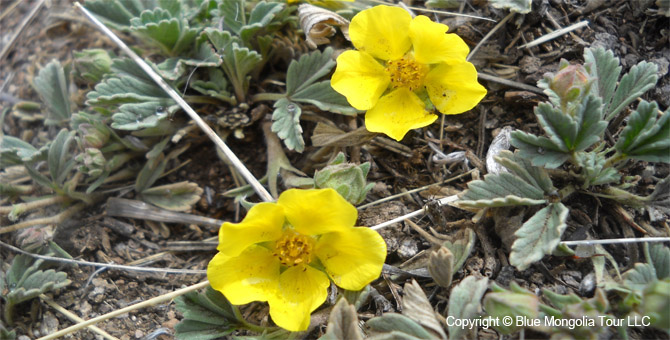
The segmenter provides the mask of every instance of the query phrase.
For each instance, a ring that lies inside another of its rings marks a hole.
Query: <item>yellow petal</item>
[[[414,51],[414,57],[418,62],[426,64],[431,64],[444,62],[448,64],[459,63],[464,61],[469,52],[469,48],[462,38],[455,34],[446,34],[449,26],[431,21],[428,17],[420,15],[414,18],[410,24],[409,31],[409,35],[411,39]]]
[[[266,248],[259,246],[251,246],[237,257],[229,257],[219,253],[209,262],[207,270],[208,279],[212,287],[222,293],[231,303],[236,305],[245,304],[254,301],[267,301],[269,297],[275,294],[279,280],[279,260]]]
[[[243,220],[239,224],[225,222],[220,229],[219,234],[219,245],[216,249],[227,256],[237,256],[244,250],[251,245],[259,243],[278,239],[282,234],[282,229],[285,219],[283,209],[275,203],[269,203],[265,202],[257,204],[251,208]]]
[[[437,116],[426,111],[424,102],[414,93],[405,88],[399,88],[382,97],[375,107],[366,112],[365,121],[367,130],[374,132],[380,132],[385,134],[398,141],[402,139],[409,130],[426,126],[434,122]]]
[[[330,233],[322,236],[316,246],[315,253],[325,267],[327,272],[335,284],[347,290],[360,290],[368,284],[379,277],[387,252],[385,242],[377,232],[366,227],[357,227],[341,232]]]
[[[336,192],[335,190],[329,188],[327,189],[312,189],[308,190],[298,189],[290,189],[283,192],[280,196],[277,202],[285,211],[286,218],[298,233],[305,235],[318,235],[351,227],[355,224],[357,217],[357,209]]]
[[[349,28],[349,35],[354,46],[360,51],[364,51],[379,59],[386,60],[393,60],[401,58],[411,47],[411,43],[408,33],[411,17],[409,13],[402,8],[380,5],[362,11],[352,18]]]
[[[355,108],[361,110],[366,110],[374,106],[382,94],[388,87],[390,79],[383,66],[367,53],[350,50],[341,54],[337,59],[337,67],[331,79],[331,85],[336,91],[345,96],[350,104]]]
[[[272,319],[278,326],[291,331],[302,331],[308,328],[310,321],[310,314],[324,302],[327,296],[327,292],[330,282],[326,274],[310,266],[295,266],[289,268],[281,274],[277,294],[273,295],[268,301],[270,308],[270,315]]]
[[[444,114],[459,114],[471,109],[478,104],[487,93],[486,89],[477,82],[477,72],[474,66],[468,62],[452,65],[440,64],[428,73],[425,80],[426,89],[432,102],[439,111]]]

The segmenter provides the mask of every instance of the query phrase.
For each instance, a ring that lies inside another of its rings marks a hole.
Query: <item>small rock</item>
[[[143,337],[144,336],[144,332],[143,331],[138,329],[138,330],[135,331],[134,335],[136,339],[139,339]]]
[[[668,74],[670,63],[670,62],[667,58],[661,57],[659,58],[653,58],[648,61],[651,62],[657,65],[658,69],[657,71],[657,75],[659,79]]]
[[[538,72],[542,64],[542,62],[540,58],[535,57],[527,55],[526,55],[519,61],[519,65],[522,72],[526,74],[532,74]]]
[[[397,250],[398,255],[403,262],[415,256],[418,252],[418,244],[417,240],[411,237],[407,237],[402,240]]]
[[[592,297],[594,293],[596,286],[596,282],[595,273],[591,272],[591,273],[587,274],[581,282],[579,286],[579,294],[583,297]]]

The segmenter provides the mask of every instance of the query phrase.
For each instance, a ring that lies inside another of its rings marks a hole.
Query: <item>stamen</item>
[[[393,88],[405,87],[412,91],[418,90],[423,85],[423,81],[428,69],[426,65],[417,62],[410,56],[407,55],[400,59],[389,61],[387,64],[386,71],[389,75],[391,80],[391,84]]]
[[[294,232],[286,232],[275,244],[275,248],[274,255],[278,257],[282,265],[289,266],[295,266],[299,264],[310,264],[312,257],[312,253],[315,242],[313,238],[305,235],[298,234]]]

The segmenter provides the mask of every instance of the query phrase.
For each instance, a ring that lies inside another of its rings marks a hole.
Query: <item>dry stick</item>
[[[59,305],[52,299],[44,294],[40,294],[39,298],[45,302],[50,306],[73,321],[77,322],[77,323],[86,321],[81,318],[75,314]],[[100,335],[106,339],[111,340],[119,340],[119,339],[109,334],[103,330],[93,325],[89,325],[88,328],[92,331]]]
[[[92,22],[138,64],[152,79],[157,84],[177,102],[180,106],[198,126],[221,150],[239,172],[252,187],[257,194],[265,201],[275,201],[270,194],[223,141],[200,117],[166,81],[152,69],[149,65],[127,46],[124,42],[80,4],[75,2],[75,7],[82,11],[87,18]]]
[[[0,241],[0,247],[4,247],[21,254],[29,256],[33,258],[62,263],[91,266],[133,271],[148,272],[153,272],[173,274],[192,274],[199,275],[206,274],[206,270],[177,269],[144,267],[102,263],[56,257],[31,253],[21,249]]]
[[[5,45],[0,53],[0,62],[2,62],[17,39],[27,26],[33,19],[44,4],[46,0],[40,0],[33,9],[26,17],[21,23],[14,34]]]
[[[456,16],[466,17],[470,18],[490,21],[495,22],[495,20],[489,18],[472,15],[464,14],[432,9],[408,6],[401,2],[400,5],[393,4],[385,1],[379,0],[369,0],[372,2],[381,4],[401,7],[405,7],[409,9],[414,10],[425,12]]]
[[[139,303],[128,306],[94,318],[74,325],[38,339],[39,340],[44,340],[55,339],[65,335],[92,325],[98,322],[110,319],[135,310],[153,306],[165,302],[169,301],[177,297],[201,288],[206,288],[209,284],[208,280],[203,282],[180,289],[173,292],[161,295]]]
[[[472,57],[478,50],[483,44],[485,42],[499,29],[508,21],[509,21],[514,14],[514,12],[510,12],[510,13],[494,26],[494,28],[484,36],[480,42],[473,48],[465,60],[469,61]]]
[[[545,95],[543,91],[540,88],[526,84],[506,79],[502,78],[492,75],[484,73],[478,72],[478,78],[485,80],[496,82],[507,86],[519,88],[525,90],[542,95]]]
[[[529,48],[543,43],[554,39],[560,36],[568,33],[572,31],[583,27],[588,25],[590,23],[587,21],[583,21],[561,29],[542,36],[541,37],[523,45],[516,47],[519,49],[525,48]]]

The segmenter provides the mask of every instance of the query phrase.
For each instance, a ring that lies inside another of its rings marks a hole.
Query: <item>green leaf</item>
[[[275,2],[268,3],[263,0],[255,5],[250,14],[248,23],[241,28],[239,34],[242,39],[245,43],[249,44],[251,39],[254,34],[270,24],[274,18],[276,13],[280,12],[284,8],[284,4]]]
[[[648,263],[636,263],[633,269],[626,271],[623,275],[624,285],[629,288],[639,293],[644,290],[647,285],[658,280],[656,271],[653,265]]]
[[[359,111],[350,106],[345,97],[337,92],[331,87],[330,80],[323,81],[313,84],[298,91],[289,97],[293,101],[311,104],[317,106],[320,110],[347,115],[356,115]]]
[[[631,115],[629,119],[628,124],[621,133],[615,147],[618,152],[629,157],[640,160],[652,162],[661,162],[670,163],[670,110],[666,110],[657,120],[657,113],[658,107],[655,102],[650,103],[642,100],[635,111]]]
[[[92,84],[99,83],[104,75],[111,72],[111,66],[112,60],[108,52],[103,49],[87,49],[82,51],[74,51],[73,53],[75,60],[75,68],[78,74],[87,81]]]
[[[619,66],[619,59],[613,56],[613,52],[602,48],[592,49],[587,47],[584,52],[585,67],[596,81],[592,86],[592,91],[597,92],[603,100],[604,105],[608,105],[611,101],[621,70],[621,66]],[[608,112],[606,107],[604,113]]]
[[[146,202],[168,210],[177,211],[185,211],[191,209],[194,204],[199,200],[203,192],[203,190],[195,183],[183,181],[185,182],[182,182],[164,185],[147,189],[141,192],[140,195],[141,199]]]
[[[475,276],[468,276],[452,289],[449,297],[448,310],[448,316],[452,316],[456,320],[475,319],[482,311],[481,304],[481,300],[488,287],[488,278],[477,279]],[[452,326],[448,326],[449,339],[460,339],[466,334],[467,330],[462,327]]]
[[[449,241],[445,241],[442,245],[450,250],[454,256],[454,264],[453,271],[455,272],[459,271],[469,256],[472,251],[474,247],[476,239],[476,235],[474,231],[470,229],[465,229],[461,232],[456,234],[454,240]]]
[[[240,46],[238,38],[231,36],[230,32],[209,28],[205,30],[205,34],[212,43],[222,57],[223,61],[221,66],[234,89],[235,95],[239,101],[245,100],[249,84],[249,78],[248,74],[256,68],[262,61],[261,55],[257,52]]]
[[[274,132],[283,140],[288,149],[300,152],[304,151],[305,144],[302,135],[302,128],[300,125],[300,117],[302,110],[298,104],[292,102],[285,98],[281,98],[275,102],[274,107],[275,109],[272,116],[273,123],[270,129]]]
[[[229,0],[227,1],[221,1],[218,8],[220,15],[223,19],[223,23],[227,29],[239,36],[240,31],[243,26],[246,25],[246,14],[244,5],[245,1],[243,0]]]
[[[577,163],[582,169],[582,175],[584,179],[583,189],[584,188],[595,185],[601,185],[618,182],[621,176],[615,167],[605,167],[606,163],[605,155],[593,152],[586,153],[584,152],[580,152],[575,155],[575,159]]]
[[[561,202],[550,204],[536,213],[515,232],[516,239],[512,246],[512,250],[509,259],[510,263],[516,267],[521,271],[527,268],[533,263],[540,260],[546,254],[551,254],[554,250],[560,241],[561,236],[567,226],[566,223],[567,216],[569,211]]]
[[[167,80],[175,81],[176,80],[185,73],[187,66],[197,67],[216,67],[221,65],[222,59],[214,50],[210,44],[206,42],[200,42],[196,48],[192,58],[175,57],[166,59],[162,63],[155,65],[155,67],[160,75]]]
[[[324,336],[329,339],[344,340],[362,340],[363,336],[358,324],[358,319],[356,311],[353,305],[349,304],[346,299],[342,298],[334,307],[330,314],[326,333]]]
[[[237,318],[235,308],[227,301],[223,295],[209,287],[205,294],[195,292],[191,292],[176,298],[175,301],[177,310],[183,314],[184,318],[180,323],[175,326],[176,338],[186,340],[207,340],[222,337],[230,334],[240,326],[240,322]]]
[[[329,47],[322,52],[317,50],[309,54],[302,55],[299,60],[293,60],[289,66],[286,77],[286,90],[289,97],[298,92],[308,87],[322,77],[329,73],[336,63],[332,58],[333,49]]]
[[[502,150],[495,158],[496,162],[502,165],[513,174],[514,174],[533,186],[542,189],[546,195],[552,193],[556,190],[547,172],[544,168],[533,166],[529,160],[523,157],[518,153],[513,153],[507,150]]]
[[[446,335],[440,323],[435,316],[435,313],[430,302],[421,288],[414,279],[410,283],[406,283],[404,287],[404,296],[402,300],[402,313],[409,318],[418,323],[440,339],[446,339]]]
[[[408,335],[416,339],[423,339],[428,340],[437,339],[437,337],[425,329],[415,321],[403,315],[395,313],[385,313],[380,317],[376,317],[369,320],[366,324],[373,332],[388,333],[394,332]]]
[[[162,152],[170,138],[164,138],[161,142],[156,144],[146,155],[148,160],[137,176],[135,184],[135,188],[136,192],[140,193],[151,187],[162,174],[167,164],[164,153]]]
[[[193,81],[190,86],[195,90],[205,95],[211,96],[228,103],[232,105],[236,105],[236,99],[227,91],[228,87],[228,83],[221,69],[215,68],[208,68],[208,81],[200,80]]]
[[[648,90],[654,87],[657,81],[657,71],[658,67],[653,63],[642,61],[631,68],[629,72],[622,77],[610,103],[606,112],[605,118],[608,122],[629,104]]]
[[[536,187],[526,182],[517,176],[510,173],[502,173],[498,174],[489,174],[484,177],[484,180],[476,180],[468,183],[468,188],[461,197],[457,204],[473,207],[496,207],[522,205],[535,205],[545,203],[544,193],[541,188]]]
[[[462,2],[462,0],[427,0],[425,4],[427,7],[434,8],[438,8],[442,9],[449,8],[458,8]]]
[[[66,129],[62,129],[50,145],[48,156],[48,165],[51,178],[54,184],[60,187],[76,164],[70,147],[74,139],[75,131],[69,131]]]
[[[147,38],[158,45],[166,54],[173,56],[178,55],[187,49],[192,48],[193,43],[198,33],[196,29],[190,28],[186,19],[174,17],[170,11],[160,8],[156,8],[152,10],[146,10],[141,13],[139,18],[130,18],[131,30]]]
[[[38,150],[30,144],[16,137],[4,135],[0,135],[0,168],[5,168],[9,166],[24,164],[46,159],[48,147],[43,147]]]
[[[657,278],[661,280],[665,279],[670,277],[670,249],[662,244],[658,243],[649,247],[650,259],[650,264],[652,264],[655,270]]]
[[[664,330],[666,333],[670,333],[670,308],[667,307],[670,306],[670,280],[666,279],[666,280],[657,281],[650,284],[644,289],[642,299],[641,307],[643,316],[649,316],[652,328],[653,327]]]
[[[148,128],[156,127],[179,109],[178,105],[169,105],[174,102],[170,100],[162,100],[160,101],[148,101],[140,103],[129,103],[123,104],[118,107],[118,112],[113,115],[111,127],[120,130],[128,130],[133,131]]]
[[[45,121],[45,125],[58,125],[68,121],[71,114],[71,107],[69,93],[69,82],[67,77],[63,68],[57,60],[53,60],[43,68],[39,72],[38,76],[33,79],[33,86],[40,96],[43,102],[47,107],[49,113]]]
[[[153,81],[145,72],[130,59],[114,59],[111,66],[113,74],[106,78],[100,83],[96,85],[95,90],[88,93],[86,104],[90,106],[105,106],[148,101],[154,101],[171,100],[167,94],[157,85]]]
[[[532,164],[536,166],[541,166],[552,169],[558,167],[570,158],[570,154],[564,151],[563,151],[550,140],[543,136],[537,136],[520,131],[512,131],[510,135],[510,144],[519,149],[520,155],[527,159],[530,159]]]
[[[52,269],[44,271],[38,270],[32,273],[23,280],[20,285],[12,289],[10,284],[10,291],[7,295],[6,298],[12,302],[13,305],[36,297],[40,294],[69,285],[71,281],[67,279],[67,274],[64,272],[58,272]]]
[[[514,321],[518,315],[530,319],[534,319],[538,317],[539,313],[539,298],[534,294],[521,288],[513,280],[510,284],[511,291],[505,290],[499,287],[494,283],[492,288],[494,292],[488,293],[484,298],[483,304],[488,315],[502,321],[504,317],[512,317]],[[523,327],[514,322],[508,327],[501,322],[494,328],[503,334],[510,334]]]
[[[130,21],[133,17],[138,17],[143,10],[153,8],[156,6],[155,2],[150,0],[126,0],[122,1],[110,0],[87,0],[85,3],[85,7],[112,28],[124,31],[129,31]]]
[[[532,0],[489,0],[491,6],[501,9],[508,9],[512,12],[523,14],[528,14],[531,10],[531,6]]]

